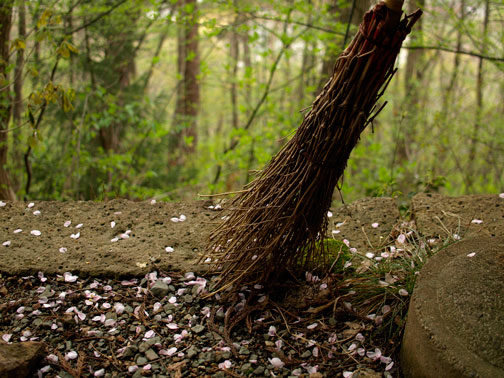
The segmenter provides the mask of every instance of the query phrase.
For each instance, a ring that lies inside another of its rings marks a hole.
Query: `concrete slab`
[[[42,202],[34,201],[34,207],[28,207],[28,203],[20,202],[10,202],[0,208],[0,272],[19,275],[35,274],[39,271],[50,274],[69,271],[83,275],[121,277],[142,275],[157,268],[168,270],[197,270],[196,261],[210,231],[220,213],[209,210],[207,202],[179,203],[165,203],[135,202],[124,200],[115,200],[107,202]],[[174,222],[170,218],[179,218],[182,214],[186,217],[186,221]],[[33,230],[41,231],[39,236],[30,234]],[[165,247],[172,247],[174,252],[166,252]],[[71,226],[65,227],[65,221],[71,221]],[[61,253],[59,248],[66,248],[66,252]],[[115,227],[111,228],[111,222],[115,222]],[[119,236],[131,230],[128,235]],[[10,245],[1,245],[10,241]],[[22,232],[14,233],[20,228]],[[79,232],[79,237],[74,239]],[[112,242],[117,237],[118,241]],[[80,228],[75,227],[82,224]]]
[[[504,238],[478,237],[453,244],[430,259],[422,269],[417,281],[410,305],[401,352],[401,364],[405,378],[432,377],[454,378],[465,377],[483,377],[487,378],[504,377]]]
[[[426,237],[431,237],[440,236],[444,238],[450,235],[457,234],[462,237],[477,236],[495,236],[504,235],[504,199],[495,194],[475,195],[468,195],[456,197],[450,197],[437,194],[426,194],[422,193],[413,197],[411,205],[411,214],[416,223],[418,231]]]
[[[370,197],[359,200],[347,205],[343,205],[333,211],[333,215],[330,219],[330,223],[328,229],[328,235],[340,240],[346,239],[350,241],[350,245],[356,248],[361,252],[380,247],[386,243],[389,235],[393,228],[400,220],[400,215],[397,204],[393,198],[383,197]],[[377,223],[376,227],[372,227],[374,223]]]
[[[220,222],[224,212],[208,209],[212,202],[202,201],[189,203],[135,202],[124,200],[115,200],[107,202],[51,202],[35,201],[31,208],[24,202],[9,202],[4,206],[0,206],[0,272],[18,275],[36,274],[39,270],[47,274],[62,273],[68,271],[82,275],[120,277],[143,275],[155,269],[202,272],[206,271],[206,266],[196,264],[212,229]],[[376,247],[384,241],[399,218],[399,214],[393,198],[367,198],[334,210],[328,230],[328,236],[334,235],[338,239],[348,239],[353,247],[363,251],[369,248],[367,239]],[[186,220],[172,223],[171,218],[177,218],[185,214]],[[120,238],[127,230],[132,230],[127,239]],[[33,230],[41,231],[39,236],[30,234]],[[166,252],[165,247],[172,247],[174,252]],[[375,222],[380,223],[376,229],[370,225]],[[339,230],[340,234],[332,234],[332,230]],[[64,253],[59,252],[61,248],[67,248]],[[65,221],[72,221],[66,228]],[[115,227],[111,228],[111,222],[115,222]],[[115,237],[120,240],[112,242]],[[19,228],[23,231],[15,233]]]

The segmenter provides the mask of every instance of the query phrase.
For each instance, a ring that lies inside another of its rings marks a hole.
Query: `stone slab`
[[[210,209],[211,201],[168,203],[135,202],[126,200],[114,200],[106,202],[54,202],[34,201],[33,208],[24,202],[9,202],[0,208],[0,272],[15,275],[31,275],[41,271],[48,274],[61,274],[67,271],[84,276],[130,277],[143,275],[153,270],[206,272],[207,267],[197,263],[205,246],[209,233],[221,220],[223,212]],[[399,212],[392,198],[366,198],[333,210],[327,235],[349,240],[352,246],[364,251],[370,247],[367,239],[377,248],[384,241],[399,218]],[[116,242],[110,241],[131,229],[130,237]],[[173,223],[171,218],[186,215],[186,221]],[[40,230],[41,236],[30,235],[32,230]],[[165,251],[166,246],[175,250],[171,253]],[[370,225],[375,222],[380,223],[376,229]],[[72,221],[69,227],[64,226],[65,221]],[[76,239],[70,238],[79,232],[80,236]],[[59,252],[60,248],[67,248],[65,253]],[[338,230],[340,234],[333,234],[331,230]],[[10,240],[10,246],[1,245]],[[13,233],[17,229],[22,229],[21,233]],[[82,224],[82,228],[76,228],[77,224]],[[111,222],[117,225],[111,229]],[[36,210],[41,214],[35,215]]]
[[[495,194],[473,195],[467,195],[456,197],[450,197],[437,194],[422,194],[414,195],[411,205],[411,214],[416,223],[418,231],[426,237],[438,237],[445,238],[451,235],[456,234],[462,237],[477,236],[495,236],[504,235],[504,199]]]
[[[454,244],[439,252],[424,265],[418,278],[410,304],[401,353],[401,367],[406,378],[429,377],[457,378],[464,377],[480,377],[485,378],[504,377],[504,238],[477,237]]]
[[[208,209],[208,202],[178,203],[165,203],[135,202],[124,200],[113,200],[108,202],[37,202],[30,209],[25,202],[10,202],[0,208],[0,272],[18,275],[36,274],[39,270],[47,274],[62,273],[68,271],[83,275],[121,277],[142,275],[156,269],[191,271],[205,268],[196,264],[209,232],[214,227],[215,217],[219,220],[218,213]],[[114,242],[110,241],[131,229],[129,238]],[[186,215],[186,221],[174,223],[169,219]],[[41,236],[35,236],[30,233],[33,229],[41,232]],[[165,247],[171,247],[175,250],[171,253],[165,251]],[[64,227],[64,223],[69,220],[73,223],[68,227]],[[81,236],[77,239],[70,238],[79,232]],[[65,253],[58,252],[61,247],[68,249]],[[1,245],[7,241],[11,242],[9,246]],[[22,229],[21,233],[13,233],[17,229]],[[34,215],[34,211],[40,211],[40,215]],[[111,222],[115,222],[116,226],[112,229]],[[82,224],[82,228],[76,228],[77,224]]]
[[[361,252],[376,249],[386,244],[389,235],[393,228],[400,220],[400,215],[397,204],[393,198],[383,197],[368,197],[340,207],[334,210],[328,228],[328,236],[340,240],[346,239],[350,242],[350,246],[356,248]],[[372,226],[373,222],[379,224],[376,228]]]

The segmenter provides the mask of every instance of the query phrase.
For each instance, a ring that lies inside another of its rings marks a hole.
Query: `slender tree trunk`
[[[238,105],[237,94],[237,82],[238,78],[237,75],[238,71],[239,51],[239,37],[238,33],[236,29],[237,25],[239,25],[240,17],[238,14],[235,18],[235,28],[231,31],[230,38],[230,55],[232,68],[230,81],[231,83],[231,88],[230,95],[232,111],[232,125],[233,129],[237,129],[239,126]],[[235,8],[236,6],[236,0],[235,3]]]
[[[476,87],[476,107],[475,122],[473,128],[468,157],[469,159],[466,182],[466,192],[471,192],[473,188],[476,162],[475,163],[479,133],[481,127],[483,108],[483,87],[484,85],[483,68],[484,59],[480,58],[479,60]],[[482,54],[485,54],[487,47],[487,41],[489,17],[489,0],[485,0],[485,9],[483,27],[483,31]]]
[[[21,188],[21,174],[23,167],[23,153],[21,147],[22,134],[21,129],[23,106],[23,94],[22,90],[23,84],[23,79],[24,57],[25,49],[17,49],[14,83],[14,90],[15,96],[13,110],[13,119],[15,127],[12,133],[12,156],[15,169],[12,179],[13,190],[16,192]],[[26,34],[26,17],[25,0],[19,0],[18,7],[18,38],[24,41]]]
[[[404,81],[405,89],[406,116],[404,121],[405,125],[402,129],[398,139],[397,158],[399,164],[403,164],[407,163],[411,156],[412,152],[411,148],[415,142],[419,113],[420,95],[419,91],[422,86],[424,51],[420,49],[408,50],[405,71]],[[412,45],[418,45],[422,43],[422,19],[420,18],[415,25],[415,29],[410,36]],[[409,1],[409,11],[412,12],[419,8],[423,8],[425,4],[425,0]],[[411,172],[406,172],[405,181],[412,181]]]
[[[184,19],[183,25],[179,31],[178,42],[178,72],[181,78],[182,82],[177,93],[177,99],[174,119],[175,123],[175,130],[174,137],[176,141],[178,149],[178,159],[174,162],[179,165],[183,164],[186,157],[196,151],[197,141],[197,118],[199,103],[199,85],[198,81],[199,69],[197,0],[181,0],[179,3],[181,13]],[[187,13],[186,8],[192,8],[191,12]]]
[[[12,12],[13,0],[4,0],[0,6],[0,200],[16,200],[7,169],[8,137],[7,130],[9,127],[9,123],[11,112],[11,98],[9,92],[10,88],[8,71],[10,30],[12,21]]]

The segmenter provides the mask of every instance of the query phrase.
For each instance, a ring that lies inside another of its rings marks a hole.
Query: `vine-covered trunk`
[[[7,169],[8,137],[7,131],[9,127],[9,123],[11,112],[11,101],[8,69],[9,55],[9,46],[10,32],[12,20],[12,12],[13,0],[4,0],[0,8],[0,199],[7,200],[16,200]]]

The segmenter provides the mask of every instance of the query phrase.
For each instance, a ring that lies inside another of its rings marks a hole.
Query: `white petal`
[[[35,205],[36,204],[32,202],[28,204],[27,207],[30,208],[34,207]]]
[[[169,253],[170,253],[174,252],[174,248],[169,246],[165,248],[165,251]]]
[[[404,289],[400,289],[398,293],[399,293],[399,295],[403,296],[407,296],[409,295],[408,291]]]
[[[37,230],[32,230],[30,233],[35,236],[39,236],[41,235],[41,231]]]
[[[0,207],[2,207],[6,206],[6,203],[0,200]]]
[[[4,246],[10,246],[11,242],[10,240],[6,241],[1,244]]]
[[[62,253],[66,253],[67,252],[67,248],[63,247],[61,247],[60,249],[59,247],[59,252]]]
[[[102,368],[102,369],[95,371],[94,374],[95,377],[99,377],[104,376],[105,372],[105,369]]]
[[[12,232],[15,234],[23,232],[22,231],[22,229],[17,229]]]
[[[156,333],[152,330],[150,330],[146,332],[144,336],[144,337],[148,339],[153,337],[155,334]]]
[[[373,225],[370,225],[374,228],[378,228],[379,227],[379,223],[375,223],[377,222],[371,224]]]
[[[471,222],[471,223],[476,224],[481,224],[483,221],[479,219],[473,219]]]
[[[318,323],[314,323],[309,325],[308,324],[307,329],[315,329],[318,325]]]
[[[477,254],[474,252],[467,254],[467,257],[471,258],[475,256]]]
[[[33,215],[37,215],[36,216],[41,214],[42,213],[38,210],[37,210],[33,212]]]
[[[179,222],[179,218],[175,217],[172,217],[170,220],[175,223]]]
[[[74,239],[78,239],[80,236],[80,232],[75,233],[77,234],[71,234],[70,237]]]
[[[276,357],[270,359],[268,359],[271,364],[276,370],[276,368],[280,369],[281,368],[285,365],[283,361]]]
[[[111,222],[110,223],[111,228],[114,228],[116,226],[116,222],[113,221]]]
[[[500,198],[504,198],[504,193],[500,193],[499,196]]]
[[[179,221],[182,222],[186,220],[187,219],[185,215],[181,214],[179,217]]]
[[[156,204],[156,200],[154,199],[153,198],[150,202],[151,206],[152,205]]]
[[[397,239],[398,243],[403,244],[405,242],[406,238],[404,234],[400,234]]]
[[[72,350],[73,351],[68,352],[65,356],[65,359],[68,360],[72,360],[77,358],[78,356],[77,352],[76,352]]]
[[[329,218],[333,216],[333,214],[330,210],[329,212],[328,210],[327,215]]]
[[[77,225],[74,227],[78,229],[80,228],[84,225],[81,223]]]

